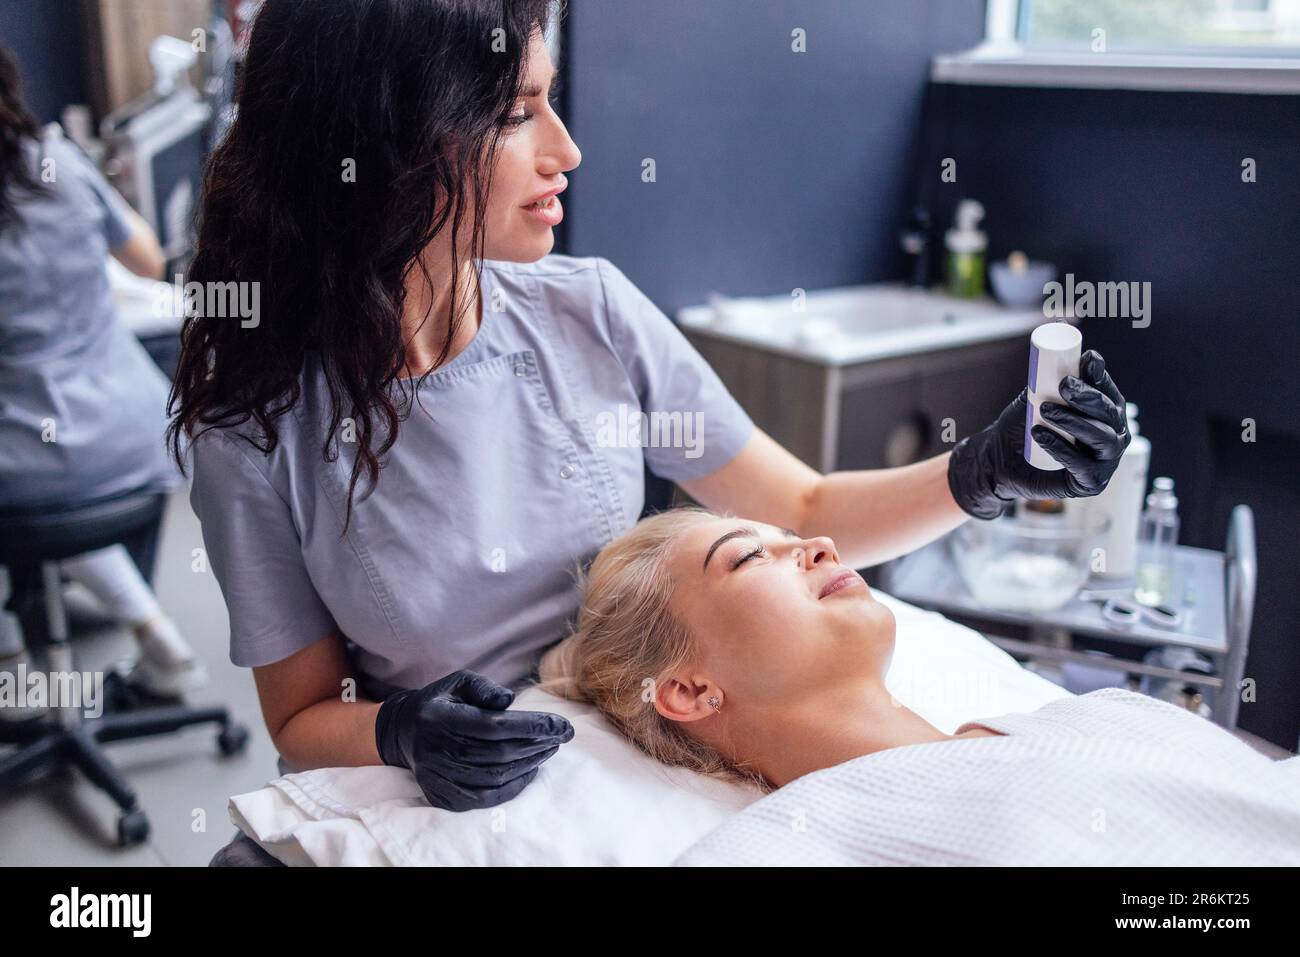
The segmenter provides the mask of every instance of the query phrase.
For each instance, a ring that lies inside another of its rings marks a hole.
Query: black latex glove
[[[1127,425],[1125,400],[1106,371],[1103,358],[1094,350],[1088,350],[1080,358],[1080,378],[1065,376],[1058,390],[1069,406],[1047,401],[1042,403],[1042,417],[1077,439],[1074,445],[1041,424],[1031,432],[1042,448],[1065,468],[1048,472],[1033,467],[1024,459],[1024,432],[1028,410],[1027,389],[1023,389],[992,425],[958,443],[951,454],[948,470],[949,487],[960,508],[978,519],[998,518],[1016,499],[1053,499],[1094,496],[1105,488],[1131,438]]]
[[[482,675],[471,671],[457,671],[418,690],[398,692],[384,699],[376,719],[376,743],[384,764],[411,769],[431,806],[457,811],[495,806],[516,797],[536,776],[540,765],[575,735],[571,723],[560,715],[531,711],[507,711],[515,693]]]

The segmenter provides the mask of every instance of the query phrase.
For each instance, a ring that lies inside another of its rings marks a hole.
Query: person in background
[[[166,262],[153,231],[109,185],[82,152],[54,129],[43,133],[22,99],[19,73],[12,55],[0,46],[0,509],[54,508],[149,488],[167,492],[182,480],[166,454],[164,438],[169,383],[119,317],[111,300],[106,268],[108,253],[137,275],[160,279]],[[115,618],[133,629],[141,651],[128,680],[151,693],[172,697],[204,683],[203,668],[123,546],[118,545],[65,560],[63,572],[89,589]],[[26,654],[14,614],[0,610],[0,666],[12,668]],[[8,599],[11,585],[7,570],[0,567],[0,609]]]

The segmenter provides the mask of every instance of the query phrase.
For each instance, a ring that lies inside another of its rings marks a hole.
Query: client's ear
[[[705,675],[682,675],[669,678],[658,684],[655,690],[654,707],[659,714],[669,720],[685,722],[694,721],[714,715],[719,709],[710,704],[710,698],[720,706],[724,697],[720,688]]]

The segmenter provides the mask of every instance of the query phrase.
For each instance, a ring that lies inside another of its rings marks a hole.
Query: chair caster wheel
[[[249,739],[249,733],[247,728],[240,724],[232,722],[224,727],[218,734],[217,742],[222,755],[228,757],[244,750]]]
[[[136,809],[122,814],[118,821],[118,842],[120,846],[126,847],[142,843],[148,838],[150,831],[150,825],[146,815],[142,810]]]

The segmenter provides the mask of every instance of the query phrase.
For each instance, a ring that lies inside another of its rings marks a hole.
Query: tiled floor
[[[229,796],[256,789],[276,776],[276,754],[262,722],[251,671],[234,667],[227,657],[228,623],[225,609],[213,573],[191,571],[193,549],[202,547],[199,525],[188,504],[188,493],[184,489],[171,499],[164,525],[155,579],[159,598],[203,659],[209,672],[209,685],[188,697],[192,705],[222,704],[252,732],[245,752],[229,758],[221,758],[216,742],[216,726],[201,726],[153,739],[108,744],[107,754],[128,777],[152,826],[148,843],[124,850],[116,846],[117,809],[113,803],[75,771],[61,771],[22,787],[16,794],[0,794],[0,865],[203,865],[235,833],[226,809]],[[131,636],[94,615],[92,598],[68,588],[79,670],[92,670],[124,656],[131,648]]]

